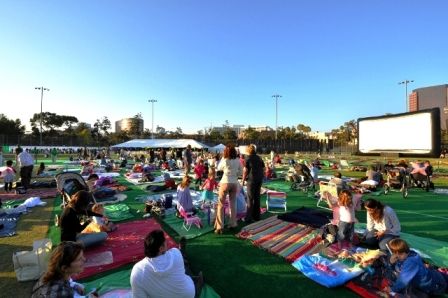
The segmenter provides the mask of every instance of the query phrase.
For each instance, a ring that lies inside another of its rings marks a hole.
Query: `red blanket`
[[[77,279],[81,279],[106,271],[117,268],[128,263],[136,263],[144,257],[144,239],[149,232],[161,228],[160,224],[154,219],[150,219],[148,220],[141,220],[119,224],[116,231],[109,233],[108,238],[104,244],[100,246],[87,249],[84,253],[87,261],[97,259],[99,255],[104,255],[104,253],[108,251],[112,252],[113,262],[105,265],[90,267],[86,267],[82,273],[76,277]],[[176,243],[169,235],[165,233],[165,237],[167,242],[168,248],[177,247]]]

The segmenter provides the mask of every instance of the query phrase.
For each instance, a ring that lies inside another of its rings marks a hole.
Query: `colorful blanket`
[[[7,237],[16,235],[16,230],[17,222],[21,214],[19,213],[15,213],[9,214],[5,213],[1,213],[0,216],[0,224],[3,224],[3,228],[0,229],[0,237]]]
[[[274,216],[261,221],[254,223],[243,228],[236,236],[242,239],[246,239],[251,240],[253,244],[270,252],[285,258],[288,262],[292,262],[306,253],[320,245],[321,239],[318,231],[308,226],[300,224],[292,223],[281,220]]]
[[[117,268],[129,263],[135,263],[144,257],[143,245],[144,239],[149,232],[162,227],[153,219],[148,220],[142,220],[123,223],[117,225],[118,227],[116,231],[109,233],[108,239],[106,241],[103,245],[96,247],[87,249],[84,254],[87,260],[85,269],[77,278],[79,279],[94,275],[102,272]],[[108,258],[105,258],[105,262],[102,264],[98,262],[100,256],[107,256],[103,252],[112,251],[113,263],[109,262]],[[176,242],[167,234],[165,232],[165,236],[169,248],[177,246]],[[95,266],[88,266],[91,262],[95,262]]]
[[[185,237],[186,239],[190,239],[198,237],[214,230],[213,222],[212,220],[208,221],[208,213],[207,213],[201,211],[195,215],[201,218],[202,224],[202,228],[198,228],[193,224],[188,231],[183,227],[184,220],[176,217],[174,213],[166,215],[162,220],[166,224],[171,228],[178,234]]]

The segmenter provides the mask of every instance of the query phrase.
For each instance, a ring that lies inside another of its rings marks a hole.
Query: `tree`
[[[25,131],[25,126],[21,125],[21,121],[19,119],[13,120],[8,119],[5,114],[0,114],[0,134],[3,135],[23,135]]]
[[[157,125],[156,130],[155,134],[156,133],[159,139],[160,138],[166,137],[167,133],[165,128]]]
[[[49,112],[42,112],[42,130],[48,130],[54,134],[55,130],[65,125],[69,128],[75,123],[78,123],[78,119],[73,116],[59,115]],[[41,114],[36,112],[30,120],[30,123],[32,127],[40,128]]]
[[[216,142],[217,142],[223,138],[219,131],[215,130],[212,130],[209,135],[211,141]]]
[[[243,138],[249,140],[256,140],[260,138],[260,132],[257,131],[250,126],[248,128],[243,131]]]
[[[109,134],[108,130],[110,130],[112,126],[110,121],[107,116],[104,116],[101,120],[99,128],[99,129],[104,133],[102,134],[107,136]]]
[[[227,141],[225,142],[233,141],[237,140],[238,136],[237,136],[236,132],[229,127],[226,127],[223,133],[223,138]]]

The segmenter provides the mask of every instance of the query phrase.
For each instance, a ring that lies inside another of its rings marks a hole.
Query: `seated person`
[[[203,281],[201,272],[197,281],[196,286],[191,276],[187,275],[183,257],[181,251],[177,248],[168,249],[165,236],[162,230],[154,230],[147,235],[144,242],[144,248],[145,258],[136,263],[133,267],[131,273],[130,280],[132,291],[132,297],[169,297],[188,298],[199,297],[201,288]]]
[[[368,171],[366,173],[366,177],[364,178],[365,180],[360,183],[361,186],[368,189],[376,189],[377,185],[378,186],[382,179],[382,176],[380,172],[376,171],[376,168],[373,164]]]
[[[89,162],[85,162],[87,163],[84,163],[82,168],[81,171],[81,176],[88,176],[92,174],[93,174],[94,166]]]
[[[87,209],[92,200],[92,196],[88,191],[81,190],[74,194],[72,198],[63,210],[60,221],[61,233],[61,241],[77,241],[82,243],[85,248],[103,243],[107,238],[107,233],[103,232],[86,234],[81,232],[86,228],[89,223],[88,221],[82,223],[78,215],[97,216],[101,217],[104,216]]]
[[[282,161],[280,155],[278,154],[276,154],[273,161],[274,164],[281,164]]]
[[[164,176],[164,185],[151,185],[147,187],[147,190],[155,192],[160,192],[165,190],[172,189],[172,190],[176,189],[176,183],[174,179],[170,177],[171,176],[167,173],[164,173],[163,178]]]
[[[60,243],[52,252],[48,265],[48,269],[36,283],[33,288],[31,298],[46,297],[100,297],[96,292],[91,293],[87,296],[81,296],[86,295],[83,285],[72,281],[71,276],[79,274],[83,271],[85,262],[86,260],[83,253],[84,246],[78,242],[65,241]]]
[[[427,267],[423,262],[422,258],[414,251],[410,250],[407,242],[398,238],[389,241],[388,246],[392,255],[390,258],[390,262],[394,267],[396,275],[396,279],[390,288],[386,288],[387,292],[392,294],[395,293],[405,295],[405,297],[420,297],[442,295],[444,294],[447,288],[447,282],[444,277],[439,271]]]
[[[196,214],[197,211],[193,204],[189,186],[191,182],[191,178],[187,174],[182,180],[182,182],[178,185],[177,190],[177,205],[176,207],[177,211],[181,207],[183,208],[185,212],[189,213]],[[177,213],[178,217],[181,217],[178,211]]]
[[[265,179],[272,179],[276,178],[276,176],[275,172],[272,167],[271,168],[270,162],[266,162],[265,173]]]
[[[338,193],[343,190],[349,190],[350,188],[347,184],[342,178],[342,176],[340,172],[335,172],[334,175],[335,176],[331,178],[329,182],[332,183],[334,183],[337,187]]]
[[[394,168],[395,167],[392,162],[390,159],[386,165],[384,165],[384,171],[385,173],[390,170]]]

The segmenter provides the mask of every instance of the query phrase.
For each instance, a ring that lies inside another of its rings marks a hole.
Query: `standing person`
[[[162,230],[154,230],[147,235],[144,242],[144,250],[145,258],[136,263],[133,267],[130,276],[130,280],[132,291],[132,297],[150,297],[159,298],[166,297],[189,298],[195,297],[195,291],[198,297],[200,291],[195,289],[195,285],[191,277],[187,275],[182,254],[178,248],[172,248],[168,249],[165,236]]]
[[[253,221],[260,221],[260,198],[261,186],[263,181],[264,171],[264,163],[262,159],[256,154],[256,146],[252,144],[248,146],[248,156],[245,162],[242,179],[243,181],[243,186],[245,181],[247,186],[247,211],[246,213],[245,222],[249,223]]]
[[[236,197],[238,189],[238,178],[242,173],[242,167],[237,155],[237,152],[233,144],[228,144],[224,150],[223,157],[218,165],[217,172],[222,171],[223,173],[220,183],[218,204],[216,221],[215,222],[215,234],[223,234],[225,213],[224,212],[224,206],[227,194],[229,196],[230,214],[230,218],[229,227],[233,229],[233,228],[237,227],[236,212]]]
[[[58,152],[56,148],[52,148],[50,152],[53,165],[54,163],[55,165],[56,161]]]
[[[82,190],[75,193],[67,206],[63,210],[60,221],[61,233],[61,241],[77,241],[83,243],[85,248],[103,243],[107,238],[107,232],[89,233],[80,233],[86,228],[89,223],[88,221],[81,224],[78,215],[82,215],[103,217],[103,214],[98,214],[88,210],[88,205],[90,204],[92,195],[86,191]]]
[[[354,234],[354,225],[356,221],[355,214],[354,206],[351,192],[347,190],[342,190],[339,194],[337,203],[333,203],[327,196],[327,202],[330,207],[334,210],[337,215],[338,219],[338,232],[337,237],[339,249],[346,249],[350,248],[351,244]]]
[[[399,237],[401,229],[400,223],[394,210],[390,207],[382,204],[381,202],[374,199],[369,199],[365,201],[364,205],[367,212],[367,227],[365,237],[365,242],[368,246],[379,248],[381,251],[388,252],[387,243],[391,240]]]
[[[20,174],[22,186],[26,189],[25,190],[29,188],[33,170],[34,164],[34,160],[32,156],[25,149],[25,151],[20,147],[19,147],[15,149],[17,156],[17,163],[20,168]]]
[[[208,174],[208,177],[204,182],[201,187],[203,190],[201,197],[204,202],[207,200],[211,202],[214,198],[214,194],[213,192],[218,186],[218,184],[216,180],[215,179],[215,175],[214,171],[210,171]]]
[[[187,145],[187,146],[183,154],[183,159],[185,171],[185,174],[188,175],[190,171],[192,162],[193,160],[192,156],[191,145]]]
[[[8,192],[12,191],[12,185],[15,179],[16,172],[14,168],[11,166],[13,166],[13,162],[12,160],[8,160],[6,163],[6,167],[2,170],[1,175],[1,177],[3,177],[5,185],[4,186],[5,192],[10,193]]]
[[[204,175],[205,170],[204,163],[202,159],[199,159],[198,163],[196,164],[194,168],[195,178],[195,188],[200,187],[202,183],[203,173]]]
[[[32,294],[31,298],[50,297],[66,298],[79,297],[98,297],[97,292],[91,293],[87,296],[81,296],[86,295],[83,285],[72,281],[71,276],[81,273],[84,269],[84,265],[86,260],[83,253],[83,247],[81,243],[68,241],[59,244],[52,252],[49,262],[47,271],[42,276],[36,283],[33,288]]]

